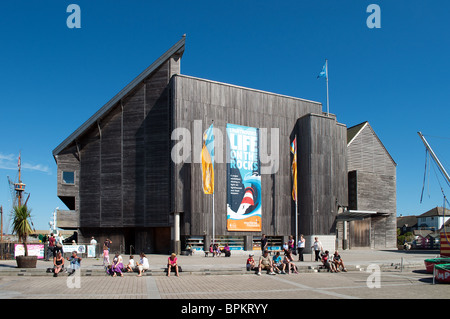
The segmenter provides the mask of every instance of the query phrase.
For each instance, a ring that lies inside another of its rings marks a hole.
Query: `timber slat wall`
[[[57,180],[57,193],[58,197],[62,200],[69,209],[78,212],[79,208],[79,193],[80,171],[80,163],[78,158],[77,153],[76,147],[71,147],[58,155]],[[65,184],[63,183],[62,176],[63,171],[74,172],[74,185]]]
[[[116,107],[110,114],[99,123],[101,131],[100,148],[100,199],[101,203],[100,226],[105,227],[118,227],[122,226],[122,222],[121,187],[122,182],[121,161],[121,119],[122,115],[120,107]],[[83,161],[82,166],[83,171]]]
[[[297,119],[309,113],[322,114],[321,104],[303,100],[201,79],[184,76],[175,76],[171,83],[175,109],[174,126],[187,128],[191,133],[192,156],[201,151],[201,140],[203,132],[214,120],[214,126],[223,132],[224,154],[223,163],[215,163],[215,203],[216,235],[248,235],[261,236],[259,232],[228,232],[226,228],[226,175],[225,152],[226,124],[228,123],[260,128],[268,128],[268,141],[271,139],[270,128],[279,128],[280,159],[278,172],[274,174],[262,175],[262,233],[277,236],[290,234],[294,229],[295,205],[291,197],[292,186],[290,145]],[[174,177],[174,210],[182,213],[182,235],[203,235],[212,233],[212,196],[203,194],[201,178],[201,163],[186,163],[175,166]],[[343,138],[343,144],[333,152],[344,152],[338,160],[344,160],[334,170],[343,169],[342,189],[346,190],[346,167],[345,163],[346,139],[346,131],[345,127],[338,133],[333,131],[333,138],[338,138],[337,133]],[[316,192],[315,202],[322,202],[323,193],[330,193],[331,189],[321,189]],[[194,137],[194,120],[202,120],[201,132]],[[327,143],[332,140],[325,141],[316,135],[316,143]],[[342,201],[347,202],[347,192],[343,191]],[[200,143],[200,150],[194,148],[195,141]],[[336,121],[332,120],[334,127],[336,127]],[[306,129],[304,134],[311,134]],[[334,220],[334,216],[327,217]],[[324,126],[323,129],[332,129]]]
[[[127,106],[123,108],[123,164],[123,176],[127,177],[122,179],[123,199],[123,220],[124,226],[144,225],[144,215],[137,212],[144,212],[144,193],[143,186],[145,185],[144,170],[144,162],[138,158],[144,158],[144,135],[140,130],[144,117],[145,84],[140,84],[128,98],[122,101],[122,105]]]
[[[80,172],[80,227],[99,227],[101,220],[101,207],[100,203],[101,185],[100,171],[101,149],[100,135],[98,129],[94,128],[87,134],[88,135],[79,142],[82,150],[82,158]]]
[[[396,172],[396,165],[376,135],[368,123],[359,133],[350,144],[348,147],[348,171],[359,170],[384,175],[393,176]]]
[[[291,197],[292,184],[290,144],[297,132],[301,141],[299,145],[299,166],[307,170],[299,173],[309,177],[299,179],[299,185],[305,184],[309,189],[300,197],[304,204],[300,213],[310,217],[298,223],[307,230],[303,233],[327,234],[333,231],[336,211],[336,198],[342,205],[346,204],[347,174],[343,177],[339,174],[346,171],[346,154],[344,126],[336,122],[334,118],[323,117],[320,103],[270,93],[181,75],[171,76],[179,72],[179,57],[173,56],[136,86],[93,125],[77,138],[80,162],[80,228],[161,227],[165,233],[172,224],[171,212],[182,212],[181,235],[212,235],[212,196],[203,194],[202,189],[200,161],[175,165],[171,162],[171,149],[175,142],[170,139],[173,128],[184,127],[191,131],[191,162],[200,155],[203,131],[214,121],[214,126],[223,132],[223,162],[215,164],[216,193],[215,197],[216,235],[251,235],[259,237],[261,232],[227,232],[226,227],[226,185],[225,140],[227,123],[268,129],[268,150],[271,149],[271,128],[279,129],[279,157],[278,170],[272,174],[262,175],[262,232],[270,236],[285,236],[292,233],[295,228],[295,204]],[[304,126],[298,126],[297,120],[309,114]],[[195,131],[195,119],[202,122],[199,132]]]
[[[80,139],[81,164],[80,169],[80,227],[148,227],[169,226],[169,217],[171,202],[170,143],[170,128],[167,86],[170,78],[170,62],[167,61],[125,97],[103,118]]]
[[[299,138],[298,142],[299,156],[298,172],[299,198],[299,232],[306,235],[319,234],[329,235],[336,232],[335,220],[339,204],[346,207],[348,201],[347,188],[346,141],[346,127],[336,122],[335,118],[314,114],[308,114],[298,120],[297,130]]]
[[[371,218],[370,245],[373,248],[389,248],[396,247],[396,164],[393,160],[376,135],[371,126],[367,123],[348,146],[349,191],[349,209],[373,211],[385,214],[385,216],[375,216]]]

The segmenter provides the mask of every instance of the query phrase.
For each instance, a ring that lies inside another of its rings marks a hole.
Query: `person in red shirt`
[[[47,257],[46,261],[49,261],[50,257],[55,257],[54,251],[56,243],[56,240],[53,233],[52,232],[48,240],[49,242],[49,244],[47,248]]]
[[[251,254],[250,254],[246,264],[247,271],[250,271],[256,269],[256,263],[253,256],[255,255]]]
[[[328,271],[332,272],[336,272],[336,269],[334,263],[330,262],[329,257],[329,252],[327,249],[323,255],[322,253],[322,262],[324,266]]]

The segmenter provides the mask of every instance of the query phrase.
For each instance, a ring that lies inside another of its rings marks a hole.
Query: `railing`
[[[14,245],[18,243],[16,242],[4,242],[0,243],[0,260],[9,260],[14,259]]]
[[[15,259],[15,244],[21,244],[15,241],[12,242],[4,242],[0,243],[0,260],[10,260]],[[89,243],[77,243],[76,247],[83,246],[84,250],[82,249],[78,250],[77,248],[69,249],[71,248],[67,248],[73,245],[69,243],[63,245],[64,257],[69,257],[72,253],[73,250],[77,250],[78,255],[83,258],[87,258],[88,254],[89,246],[93,246]],[[110,244],[110,255],[114,256],[115,254],[119,254],[124,255],[125,253],[131,255],[136,254],[135,247],[132,245],[129,246],[129,251],[126,251],[126,246],[123,244]],[[101,258],[103,253],[103,243],[95,243],[95,249],[94,258]],[[39,244],[44,245],[44,257],[46,257],[48,252],[47,248],[47,244],[40,243],[34,242],[29,242],[28,245],[35,244]]]
[[[420,239],[416,239],[412,244],[412,248],[415,249],[435,250],[440,248],[440,242],[438,241],[431,240],[427,238],[418,238]]]

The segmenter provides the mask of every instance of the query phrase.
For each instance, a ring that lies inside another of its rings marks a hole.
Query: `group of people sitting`
[[[141,252],[139,262],[134,261],[134,256],[131,255],[129,259],[129,263],[124,267],[122,255],[116,253],[111,264],[105,265],[106,271],[107,274],[113,277],[119,276],[123,277],[123,272],[138,272],[139,278],[145,271],[149,269],[149,264],[148,259],[144,253]]]
[[[225,257],[230,257],[231,255],[231,250],[228,244],[227,242],[222,250],[221,248],[217,245],[219,244],[211,244],[209,248],[209,254],[210,252],[213,256],[213,257],[217,256],[218,257],[223,253]]]
[[[325,252],[321,254],[321,260],[324,268],[325,268],[330,272],[340,272],[341,267],[343,272],[347,272],[347,270],[345,267],[343,260],[336,249],[335,253],[331,256],[330,257],[329,252],[327,249]]]
[[[66,269],[69,274],[69,276],[75,273],[76,270],[80,268],[80,265],[82,258],[78,256],[76,251],[73,251],[71,256],[66,258],[68,262],[69,260],[70,264],[70,268]],[[58,251],[55,256],[53,262],[54,265],[53,270],[53,276],[58,278],[58,274],[65,270],[64,266],[65,262],[61,252],[59,251]]]
[[[139,262],[136,262],[132,254],[129,259],[129,263],[124,267],[123,262],[123,258],[118,254],[116,254],[111,264],[107,265],[106,270],[107,274],[113,277],[119,276],[123,277],[123,272],[138,272],[138,278],[149,269],[149,263],[148,259],[144,253],[141,252]],[[179,276],[179,269],[177,257],[175,253],[172,253],[168,260],[167,267],[168,277],[170,277],[171,271],[175,272],[177,277]]]
[[[257,275],[261,275],[261,270],[267,270],[269,275],[275,275],[276,273],[283,274],[288,274],[293,273],[298,274],[298,270],[293,259],[291,249],[284,249],[284,258],[282,258],[279,251],[271,258],[268,250],[265,250],[260,257],[257,264],[253,254],[249,254],[246,264],[247,271],[257,270]],[[340,267],[343,272],[347,272],[343,260],[337,250],[331,257],[328,250],[327,250],[321,254],[321,261],[324,268],[331,272],[341,272]]]
[[[261,275],[261,270],[266,270],[271,275],[275,275],[276,273],[283,274],[289,274],[292,272],[298,274],[298,270],[297,267],[293,261],[292,253],[290,249],[286,250],[285,248],[284,253],[284,258],[282,258],[280,252],[277,252],[273,257],[269,256],[269,251],[265,250],[258,260],[258,265],[254,259],[254,255],[252,254],[249,255],[246,265],[247,271],[258,270],[257,275]]]

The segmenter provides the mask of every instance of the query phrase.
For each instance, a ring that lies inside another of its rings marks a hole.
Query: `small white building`
[[[436,207],[418,216],[417,224],[419,229],[428,229],[436,231],[442,228],[442,227],[446,221],[450,220],[450,210],[446,209],[444,213],[444,207]]]

